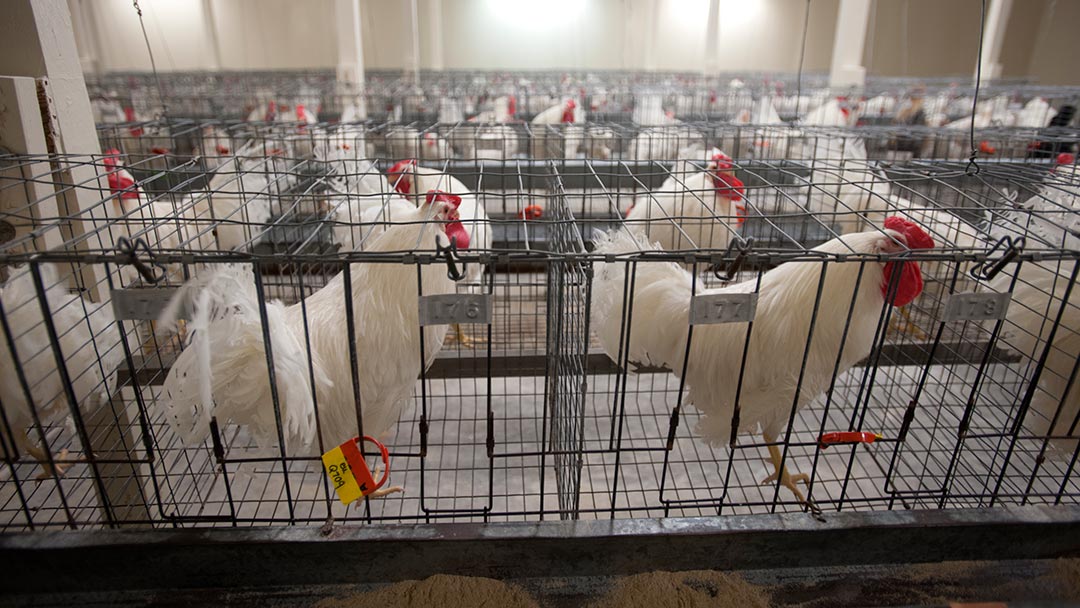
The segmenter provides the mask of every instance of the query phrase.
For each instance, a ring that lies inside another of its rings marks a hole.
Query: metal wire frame
[[[156,400],[175,343],[157,343],[145,352],[127,321],[107,338],[126,353],[118,389],[110,400],[112,421],[87,426],[88,443],[110,431],[121,438],[80,458],[54,486],[27,481],[35,467],[30,461],[7,462],[17,481],[4,483],[6,528],[145,524],[187,526],[317,523],[331,517],[353,521],[505,520],[798,510],[802,507],[778,490],[756,486],[761,444],[739,441],[733,451],[709,448],[692,432],[695,412],[686,407],[673,419],[682,380],[660,369],[633,374],[601,353],[590,333],[591,266],[606,260],[583,252],[595,227],[617,225],[628,200],[653,193],[669,178],[684,186],[689,174],[704,169],[704,159],[669,168],[661,163],[573,162],[433,163],[438,171],[456,177],[480,194],[497,230],[494,249],[464,259],[489,267],[477,287],[495,295],[496,310],[486,349],[445,351],[420,381],[412,402],[392,432],[396,480],[417,492],[347,510],[335,503],[314,460],[265,452],[243,428],[223,422],[201,448],[184,447],[172,433]],[[1000,331],[976,323],[943,323],[940,301],[958,290],[961,264],[996,256],[984,245],[920,254],[930,283],[948,285],[913,304],[909,321],[923,336],[881,322],[875,358],[832,380],[830,394],[795,413],[789,434],[781,439],[788,460],[815,479],[810,496],[819,507],[836,509],[913,508],[1076,499],[1071,466],[1053,462],[1032,465],[1047,437],[1029,434],[1018,424],[1031,378],[1040,373],[1039,352],[1009,354]],[[864,166],[845,179],[836,160],[810,164],[736,161],[736,172],[748,184],[747,207],[753,214],[739,231],[747,235],[765,229],[738,278],[750,278],[781,261],[807,258],[808,248],[837,232],[829,211],[780,207],[827,185],[867,187],[882,178]],[[919,221],[918,210],[929,207],[955,216],[1006,210],[1011,190],[1034,191],[1044,185],[1048,164],[985,164],[976,176],[957,165],[926,162],[889,168],[888,179],[915,206],[891,210]],[[195,277],[224,260],[258,265],[260,298],[300,302],[342,268],[344,261],[401,265],[406,270],[443,262],[417,254],[330,253],[297,247],[300,238],[277,250],[251,252],[154,247],[158,262],[183,265]],[[110,235],[128,231],[103,211],[117,196],[104,178],[63,188],[93,188],[102,198],[101,207],[55,221],[106,223],[65,242],[68,253],[6,255],[2,261],[119,265],[130,259],[111,253]],[[879,430],[890,439],[871,448],[817,448],[819,432],[850,427]],[[1001,214],[1000,222],[1031,238],[1032,245],[1013,262],[1075,258],[1076,253],[1039,238],[1023,222]],[[305,177],[292,158],[257,158],[255,168],[234,167],[235,179],[270,174],[269,182]],[[629,264],[655,263],[655,257],[727,265],[735,252],[704,251],[628,259]],[[139,210],[150,212],[153,200],[173,200],[189,193],[176,185],[140,201]],[[1022,210],[1020,214],[1060,223],[1064,210]],[[522,222],[515,216],[537,202],[546,216]],[[96,480],[93,464],[129,468]],[[57,168],[26,178],[55,183]],[[53,163],[87,163],[86,157],[60,157]],[[22,158],[18,166],[39,167],[44,159]],[[700,278],[700,288],[720,283],[708,273]],[[71,443],[62,429],[52,448]],[[959,421],[967,419],[967,435],[958,440]],[[109,489],[120,482],[128,493],[114,496]],[[115,273],[106,273],[105,287],[116,287]],[[871,263],[855,255],[841,263]],[[151,193],[148,179],[136,184]],[[828,181],[809,179],[829,172]]]
[[[362,104],[369,118],[399,122],[454,122],[472,117],[498,96],[511,95],[518,101],[519,117],[526,120],[570,95],[602,121],[652,123],[642,120],[640,112],[647,107],[659,118],[662,109],[671,111],[682,120],[728,121],[751,109],[756,101],[768,96],[784,120],[794,120],[807,111],[839,96],[855,107],[866,101],[866,121],[894,121],[898,104],[911,94],[925,98],[927,111],[954,121],[970,114],[972,87],[955,83],[912,79],[871,78],[861,90],[830,89],[823,74],[731,73],[709,78],[698,74],[622,72],[530,72],[523,74],[475,71],[424,72],[418,84],[411,73],[369,72],[363,91],[335,81],[332,72],[270,72],[172,73],[161,75],[162,94],[149,74],[113,74],[89,81],[88,86],[99,107],[100,120],[123,121],[125,107],[141,119],[150,119],[159,113],[160,94],[168,98],[171,116],[198,119],[238,119],[259,120],[295,116],[295,106],[303,104],[307,113],[328,121],[347,117]],[[1012,104],[1022,105],[1035,98],[1045,99],[1053,109],[1076,101],[1080,93],[1076,88],[1037,86],[1026,83],[1002,81],[982,87],[987,97],[1007,97]]]

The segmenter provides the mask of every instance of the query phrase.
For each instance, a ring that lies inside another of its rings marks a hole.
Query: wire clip
[[[458,254],[456,237],[450,237],[450,246],[444,247],[436,240],[436,258],[440,255],[445,255],[447,267],[447,277],[456,282],[462,280],[467,274],[468,267],[467,263],[461,261]],[[457,263],[462,264],[459,271]]]
[[[753,247],[754,239],[752,238],[743,239],[736,237],[729,244],[723,256],[725,258],[729,258],[735,253],[734,259],[722,269],[719,265],[714,265],[714,274],[718,280],[727,282],[733,280],[741,269],[747,255]]]
[[[367,466],[360,448],[361,438],[355,437],[322,455],[324,467],[339,499],[343,504],[347,505],[364,496],[373,493],[384,485],[389,477],[390,471],[388,450],[382,443],[372,437],[364,435],[362,441],[375,444],[380,450],[384,468],[382,478],[376,481]]]
[[[1003,268],[1020,254],[1024,247],[1026,242],[1025,238],[1021,236],[1014,239],[1012,236],[1003,236],[987,253],[987,260],[972,267],[969,274],[977,280],[988,281],[993,279]],[[991,259],[991,255],[1000,250],[1004,250],[1001,257],[996,260]]]
[[[144,239],[140,238],[133,241],[126,237],[119,237],[116,241],[116,250],[121,253],[127,255],[129,259],[126,263],[134,266],[144,281],[150,284],[156,284],[162,281],[167,273],[165,266],[157,262],[152,251]],[[138,258],[139,249],[143,251],[149,259],[149,266]],[[156,268],[159,272],[152,270],[150,266]]]
[[[832,445],[864,443],[869,444],[884,438],[881,434],[866,432],[831,432],[822,434],[818,440],[818,444],[821,449],[825,449]]]

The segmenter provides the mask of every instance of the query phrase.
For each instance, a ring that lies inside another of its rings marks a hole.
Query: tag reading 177
[[[365,462],[355,437],[322,455],[324,467],[339,499],[343,504],[347,505],[367,494],[375,491],[382,483],[376,483]]]

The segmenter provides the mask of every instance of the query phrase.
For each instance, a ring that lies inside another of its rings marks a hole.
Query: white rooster
[[[23,266],[0,289],[0,301],[10,335],[0,326],[0,364],[0,406],[4,415],[0,419],[0,432],[4,438],[12,438],[18,454],[27,454],[42,464],[43,472],[38,479],[63,473],[63,467],[58,463],[53,471],[37,431],[28,429],[35,425],[31,407],[36,410],[42,433],[51,424],[70,416],[70,404],[44,322],[41,306],[29,267]],[[57,334],[65,368],[80,412],[85,417],[109,400],[115,384],[115,372],[123,357],[110,303],[95,304],[69,293],[55,265],[42,263],[40,270],[49,312]],[[54,461],[67,458],[67,450],[53,455]],[[28,402],[23,380],[33,403]]]
[[[1080,426],[1075,424],[1080,408],[1080,379],[1071,380],[1080,352],[1080,290],[1075,285],[1065,301],[1077,261],[1067,258],[1063,260],[1027,261],[1020,264],[1007,315],[1003,344],[1036,363],[1047,348],[1056,319],[1061,315],[1060,322],[1050,344],[1045,366],[1037,380],[1037,388],[1025,419],[1025,426],[1037,436],[1053,436],[1052,445],[1070,454],[1075,448]],[[993,237],[1027,235],[1028,247],[1079,250],[1080,246],[1080,185],[1076,165],[1058,166],[1041,192],[1024,203],[1019,211],[1006,212],[995,224]],[[996,291],[1007,292],[1016,272],[1005,270],[988,283]],[[1062,155],[1058,162],[1072,162],[1071,155]]]
[[[745,219],[745,206],[740,204],[745,193],[743,183],[734,176],[732,160],[727,155],[714,149],[705,170],[691,173],[688,164],[676,163],[676,170],[658,190],[639,195],[626,215],[626,224],[635,232],[646,234],[651,242],[658,242],[663,249],[671,251],[694,249],[726,249],[731,237]],[[679,172],[685,165],[686,171]]]
[[[339,445],[357,434],[352,372],[358,374],[365,434],[376,436],[385,433],[399,417],[419,377],[421,344],[417,308],[418,286],[425,295],[452,293],[456,286],[439,264],[423,265],[418,282],[414,267],[383,263],[356,263],[348,287],[341,272],[305,301],[306,321],[301,303],[287,306],[279,302],[266,303],[283,434],[289,454],[310,454],[315,446],[316,428],[315,394],[323,446]],[[185,287],[162,317],[172,319],[184,297],[189,297],[195,308],[189,327],[195,332],[190,346],[179,355],[163,385],[163,394],[174,430],[190,445],[205,441],[211,417],[248,426],[261,446],[277,444],[277,431],[257,296],[248,267],[230,265]],[[370,251],[411,252],[418,248],[433,249],[437,239],[454,238],[461,249],[469,247],[469,236],[458,218],[459,197],[429,191],[424,204],[389,227],[371,243]],[[351,370],[347,332],[343,332],[345,297],[350,297],[356,317],[356,343],[363,353],[355,370]],[[441,348],[448,326],[436,325],[423,327],[424,366],[429,366]],[[382,495],[400,488],[390,488],[376,494]]]
[[[582,126],[586,119],[585,112],[572,98],[567,98],[560,103],[552,106],[537,114],[531,121],[532,127],[531,154],[534,159],[557,158],[574,158],[583,141],[584,133]],[[560,132],[552,131],[554,125],[565,125]]]
[[[781,454],[775,442],[787,423],[792,405],[803,407],[832,385],[834,368],[843,347],[838,374],[842,374],[870,353],[885,304],[905,305],[923,288],[918,262],[868,260],[865,264],[854,261],[831,263],[823,281],[822,295],[804,372],[801,368],[824,266],[819,260],[787,262],[765,273],[760,279],[756,278],[721,289],[699,290],[699,294],[758,292],[756,315],[743,367],[746,322],[695,326],[685,377],[690,402],[703,413],[698,432],[711,443],[726,445],[734,441],[731,425],[738,390],[740,411],[738,432],[761,428],[776,472],[762,483],[778,480],[804,502],[802,494],[795,484],[806,475],[789,475],[781,463]],[[628,361],[666,367],[682,375],[693,283],[691,274],[673,262],[638,262],[631,304]],[[845,235],[816,247],[814,251],[831,254],[878,256],[934,247],[931,238],[915,224],[901,218],[889,218],[884,229]],[[625,261],[600,264],[594,280],[592,311],[596,332],[605,351],[617,360],[625,312],[623,296],[628,280]],[[596,250],[597,255],[615,255],[656,250],[656,246],[621,230],[599,237]],[[803,373],[800,395],[794,394]]]
[[[458,209],[460,220],[469,236],[469,242],[473,250],[490,251],[493,246],[493,233],[490,220],[483,205],[471,191],[453,176],[438,170],[420,166],[415,160],[408,159],[397,162],[387,173],[387,178],[393,188],[401,195],[419,203],[419,193],[435,190],[444,191],[460,197],[460,205]],[[454,337],[462,346],[471,347],[482,340],[466,335],[460,325],[454,325]],[[483,267],[479,264],[469,264],[465,282],[470,285],[476,285],[481,277]]]

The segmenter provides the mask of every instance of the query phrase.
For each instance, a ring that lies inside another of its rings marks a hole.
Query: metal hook
[[[152,251],[144,239],[140,238],[133,242],[127,237],[119,237],[116,242],[116,250],[128,256],[127,264],[133,265],[145,282],[152,284],[157,284],[165,278],[167,271],[164,265],[157,262]],[[144,252],[149,259],[149,263],[161,272],[155,273],[148,265],[138,258],[138,253],[140,249]]]
[[[459,272],[457,263],[460,259],[455,260],[458,255],[456,241],[456,237],[450,237],[450,245],[444,248],[436,239],[436,257],[441,254],[445,254],[447,266],[447,277],[456,282],[462,280],[467,275],[468,266],[466,262],[461,262],[461,268]]]
[[[731,263],[722,269],[718,266],[714,266],[714,275],[717,279],[727,282],[733,280],[742,267],[746,256],[752,248],[754,240],[752,238],[742,239],[737,237],[730,242],[723,256],[725,258],[729,258],[736,249],[738,252]]]
[[[994,244],[987,253],[987,260],[975,265],[970,271],[970,275],[977,280],[987,281],[991,280],[1009,263],[1021,252],[1026,243],[1025,237],[1014,238],[1010,236],[1004,236]],[[1004,248],[1002,256],[996,260],[991,260],[989,256]]]

